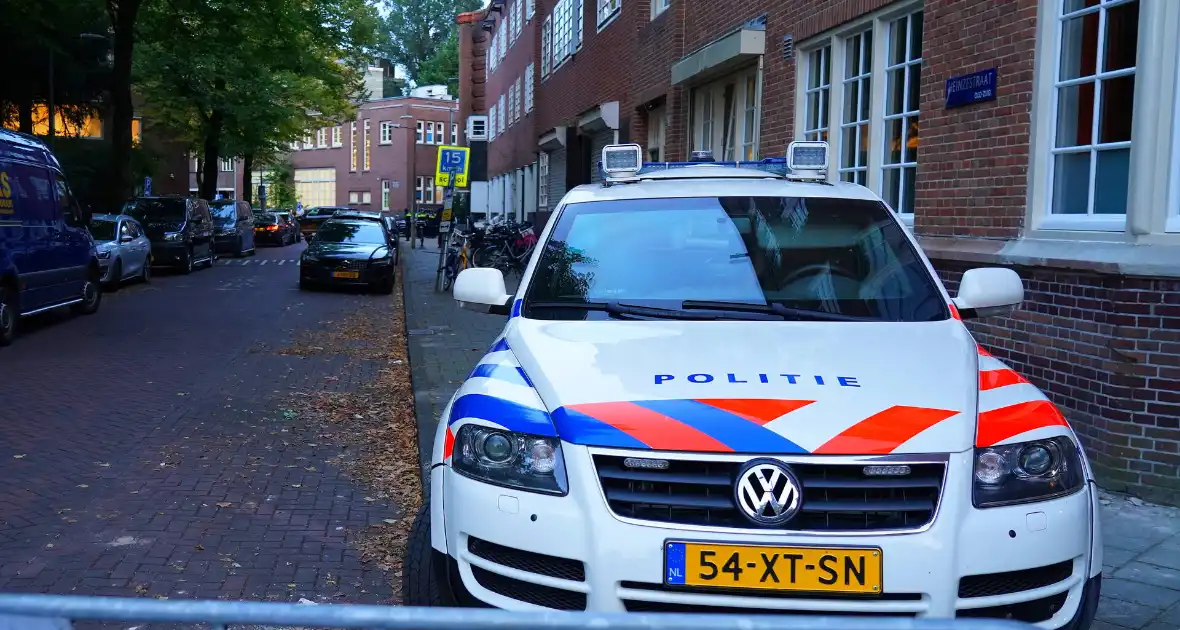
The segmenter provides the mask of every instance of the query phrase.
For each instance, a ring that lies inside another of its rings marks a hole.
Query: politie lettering
[[[777,384],[826,386],[835,385],[842,387],[860,387],[858,377],[842,376],[826,377],[822,375],[817,375],[782,373],[776,374],[760,373],[749,375],[739,375],[735,373],[726,373],[722,375],[717,375],[706,373],[696,373],[685,376],[682,381],[694,384],[722,383],[743,384]],[[661,385],[667,382],[679,380],[676,375],[666,374],[655,374],[654,379],[654,384]]]

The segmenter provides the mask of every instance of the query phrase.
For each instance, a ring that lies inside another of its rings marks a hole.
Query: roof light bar
[[[824,141],[796,141],[789,144],[787,152],[787,167],[790,179],[809,180],[826,180],[828,165],[828,143]]]
[[[601,166],[607,180],[612,182],[629,181],[635,180],[643,166],[642,157],[642,148],[637,144],[614,144],[603,147]]]

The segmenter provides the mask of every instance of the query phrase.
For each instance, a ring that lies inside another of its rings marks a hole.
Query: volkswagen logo
[[[735,503],[744,516],[757,525],[769,527],[782,525],[795,516],[801,507],[802,501],[802,486],[790,468],[777,460],[769,459],[756,459],[750,461],[740,470],[735,487]]]

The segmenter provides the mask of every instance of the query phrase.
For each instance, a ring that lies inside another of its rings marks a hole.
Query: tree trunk
[[[32,134],[33,130],[32,112],[33,108],[33,101],[30,96],[26,95],[22,97],[18,107],[19,109],[19,131],[28,134]]]
[[[220,162],[219,156],[220,144],[220,138],[224,121],[224,116],[221,111],[215,109],[206,122],[203,152],[203,178],[200,185],[199,196],[207,200],[213,200],[217,191]]]
[[[253,181],[252,176],[254,157],[254,153],[246,153],[243,157],[243,168],[244,172],[243,181],[243,200],[249,203],[253,204]]]
[[[108,201],[112,207],[117,207],[129,195],[132,188],[131,176],[132,126],[134,111],[131,90],[132,59],[135,34],[134,30],[142,0],[107,0],[108,8],[113,29],[112,53],[113,57],[111,80],[111,131],[112,135],[111,158],[111,177],[107,189]]]

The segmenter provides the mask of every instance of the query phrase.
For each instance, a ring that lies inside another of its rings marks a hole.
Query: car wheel
[[[6,346],[12,343],[15,338],[17,325],[19,314],[16,299],[16,293],[14,289],[0,285],[0,346]]]
[[[299,286],[300,290],[310,290],[313,288],[310,282],[303,278],[300,278],[299,282]]]
[[[151,280],[151,267],[153,262],[150,255],[146,260],[142,268],[140,276],[140,280],[145,283],[149,283]]]
[[[74,304],[72,307],[73,313],[81,315],[90,315],[97,312],[101,303],[102,293],[98,278],[94,277],[90,277],[86,281],[83,287],[82,294],[82,301]]]
[[[241,257],[245,255],[244,242],[240,236],[237,241],[237,246],[235,254],[235,257]]]
[[[111,291],[117,291],[120,287],[123,275],[123,272],[121,260],[115,260],[111,269],[110,280],[105,287]]]
[[[435,607],[455,606],[454,597],[440,580],[435,570],[433,559],[434,551],[431,545],[430,518],[429,503],[419,509],[412,526],[404,553],[403,564],[404,578],[402,582],[402,605],[416,607],[426,606]]]
[[[389,295],[393,293],[395,285],[395,277],[391,274],[388,278],[379,282],[377,288],[378,293],[385,295]]]
[[[186,250],[184,257],[181,262],[181,273],[186,275],[191,274],[194,270],[194,253],[191,246]]]

